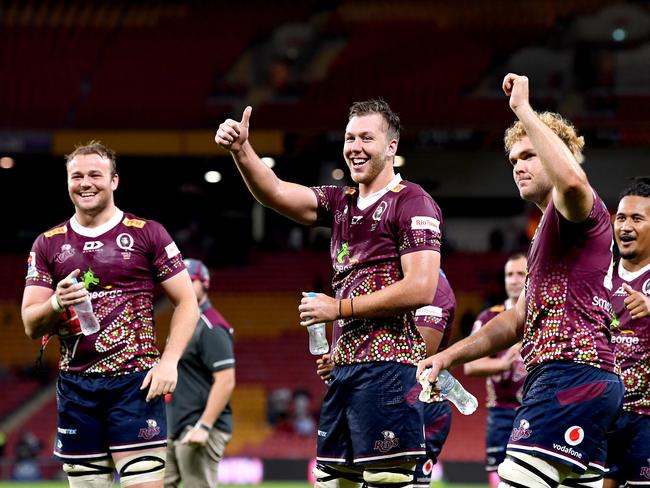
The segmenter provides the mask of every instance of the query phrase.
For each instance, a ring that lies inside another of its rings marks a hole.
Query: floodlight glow
[[[222,177],[221,173],[217,171],[207,171],[204,176],[206,182],[211,183],[217,183],[221,181]]]
[[[402,156],[396,155],[394,158],[394,167],[399,167],[404,166],[405,162],[405,158]]]

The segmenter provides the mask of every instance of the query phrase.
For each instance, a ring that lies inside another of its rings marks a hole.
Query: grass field
[[[68,484],[65,482],[0,482],[0,488],[67,488]],[[299,482],[285,482],[279,481],[277,482],[266,482],[260,485],[245,485],[248,486],[256,486],[260,488],[311,488],[310,484]],[[487,485],[465,484],[436,484],[434,488],[487,488]],[[233,485],[221,485],[220,488],[241,488],[242,485],[237,486]],[[120,485],[114,485],[117,487]]]

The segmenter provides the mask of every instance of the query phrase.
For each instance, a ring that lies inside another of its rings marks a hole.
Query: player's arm
[[[513,351],[501,357],[485,357],[474,360],[464,364],[464,371],[465,375],[470,376],[485,377],[504,372],[510,370],[515,359],[515,352]]]
[[[307,326],[315,323],[332,321],[339,318],[339,305],[341,305],[342,318],[378,318],[395,316],[431,304],[435,295],[439,275],[440,259],[440,254],[432,250],[424,250],[408,253],[400,257],[403,274],[402,279],[380,290],[367,294],[354,297],[352,301],[348,299],[339,300],[317,292],[316,297],[310,297],[304,292],[299,308],[301,321],[300,325]]]
[[[443,333],[441,331],[434,329],[430,327],[418,326],[418,329],[426,345],[426,355],[429,356],[435,354],[438,350],[441,341],[443,337]]]
[[[583,222],[589,215],[593,206],[593,192],[589,184],[586,174],[567,146],[538,116],[532,108],[529,101],[529,86],[527,77],[509,73],[503,80],[503,90],[510,98],[510,106],[524,126],[527,134],[541,162],[553,185],[552,197],[555,206],[566,219],[572,222]]]
[[[505,349],[519,341],[522,335],[525,318],[525,298],[523,292],[515,307],[505,311],[495,317],[475,333],[451,346],[440,353],[420,361],[417,372],[419,378],[420,373],[426,368],[432,368],[429,378],[431,382],[435,381],[440,370],[445,369],[483,357],[488,356]]]
[[[147,401],[157,396],[174,391],[177,379],[177,364],[184,350],[193,334],[200,315],[196,298],[188,272],[184,270],[161,283],[162,288],[174,307],[171,319],[169,336],[160,360],[148,373],[141,387],[143,389],[150,385],[147,397]]]
[[[58,283],[54,293],[51,288],[35,285],[25,286],[21,308],[21,313],[26,335],[31,338],[35,339],[51,332],[52,328],[57,324],[64,308],[84,301],[87,293],[82,283],[73,283],[72,278],[80,274],[78,268]]]
[[[219,417],[230,399],[235,387],[235,368],[228,368],[213,372],[213,383],[209,392],[207,401],[204,409],[198,422],[206,426],[211,428]],[[198,425],[189,431],[180,442],[184,443],[204,445],[207,441],[209,436],[209,432]]]
[[[229,150],[247,186],[252,194],[261,204],[274,210],[302,224],[313,225],[317,218],[317,198],[311,189],[305,186],[284,181],[277,177],[273,170],[264,164],[258,156],[249,141],[249,122],[252,109],[249,105],[244,111],[241,121],[228,119],[220,125],[215,136],[215,141],[222,147]]]

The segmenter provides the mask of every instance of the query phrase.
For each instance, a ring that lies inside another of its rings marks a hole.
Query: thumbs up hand
[[[236,152],[240,151],[244,143],[248,140],[249,132],[249,121],[252,110],[252,106],[247,106],[244,111],[240,121],[229,119],[225,120],[219,127],[215,135],[215,142],[221,147],[232,152]]]

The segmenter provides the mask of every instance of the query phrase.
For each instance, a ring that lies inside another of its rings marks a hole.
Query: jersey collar
[[[70,220],[70,225],[73,231],[82,236],[94,238],[99,236],[110,230],[121,222],[123,218],[123,212],[117,207],[115,214],[106,222],[97,227],[90,228],[82,226],[77,220],[74,214]]]
[[[635,280],[637,278],[646,272],[650,271],[650,264],[649,264],[638,270],[633,272],[628,270],[624,268],[623,264],[623,260],[621,259],[618,266],[618,271],[619,277],[628,282]]]
[[[365,197],[359,195],[357,199],[357,206],[360,210],[364,210],[370,207],[389,191],[396,187],[402,180],[401,175],[397,173],[392,180],[382,189],[376,192]]]

